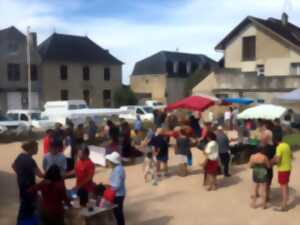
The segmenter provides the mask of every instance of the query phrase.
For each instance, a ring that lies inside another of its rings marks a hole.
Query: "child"
[[[116,193],[111,187],[107,187],[104,191],[104,192],[99,205],[100,208],[109,208],[113,207],[115,198],[116,197]]]
[[[152,152],[147,152],[146,155],[144,163],[144,177],[146,184],[149,180],[149,176],[150,176],[151,182],[153,185],[157,185],[157,178],[156,163]]]
[[[69,205],[69,201],[66,194],[66,190],[64,182],[61,176],[59,167],[56,165],[52,165],[48,170],[45,176],[45,178],[42,182],[31,187],[27,192],[34,193],[40,191],[42,196],[41,209],[41,224],[46,225],[64,225],[64,203]]]

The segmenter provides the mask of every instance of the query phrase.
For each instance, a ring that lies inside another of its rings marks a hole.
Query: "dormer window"
[[[174,72],[174,66],[172,62],[171,61],[167,61],[166,66],[168,75],[169,74],[173,74]]]
[[[249,37],[244,37],[242,41],[242,60],[245,61],[254,61],[256,58],[256,37],[254,36],[247,36]]]
[[[185,62],[179,62],[178,71],[179,74],[186,74],[187,72],[187,66]]]

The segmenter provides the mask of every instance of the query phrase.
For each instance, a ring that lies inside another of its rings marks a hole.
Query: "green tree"
[[[136,105],[138,101],[138,100],[135,94],[130,87],[131,86],[125,86],[125,85],[115,91],[113,98],[114,102],[114,105],[117,107],[119,107],[123,105]]]

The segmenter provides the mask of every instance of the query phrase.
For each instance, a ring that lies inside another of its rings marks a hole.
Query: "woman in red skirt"
[[[216,178],[219,168],[219,163],[218,156],[219,158],[218,149],[218,145],[216,141],[216,135],[212,132],[208,132],[207,138],[208,142],[208,144],[207,144],[204,152],[207,158],[206,166],[205,167],[205,171],[207,175],[207,186],[208,184],[207,191],[216,190]]]

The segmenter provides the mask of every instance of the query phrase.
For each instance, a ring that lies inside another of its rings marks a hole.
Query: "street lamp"
[[[30,26],[28,26],[27,29],[27,60],[28,79],[28,108],[29,114],[32,107],[31,98],[32,87],[31,86],[31,66],[30,49]],[[29,121],[31,125],[31,116],[29,116]]]

